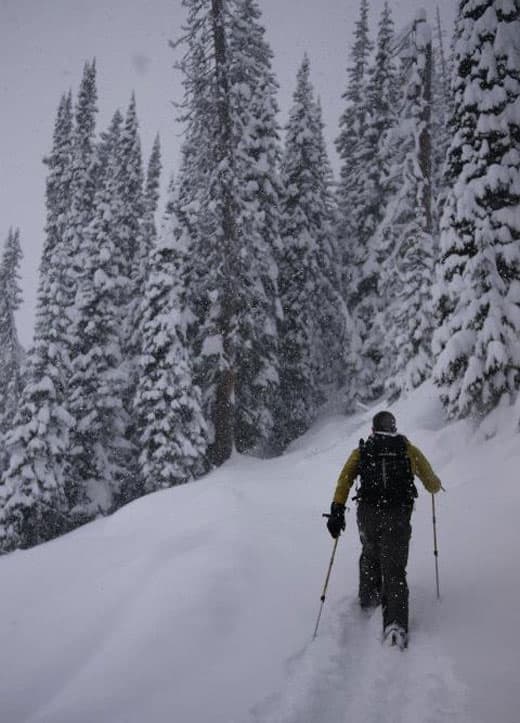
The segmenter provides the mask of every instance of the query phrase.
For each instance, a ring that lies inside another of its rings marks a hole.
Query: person
[[[362,549],[359,564],[359,601],[361,608],[366,610],[382,604],[383,638],[388,644],[406,648],[408,643],[408,602],[409,594],[406,577],[406,570],[411,532],[411,516],[417,492],[413,477],[418,476],[428,492],[436,494],[443,486],[426,458],[418,448],[410,443],[406,437],[398,433],[396,420],[393,414],[385,410],[375,415],[372,421],[372,433],[366,441],[360,440],[359,448],[352,451],[339,476],[327,522],[329,532],[335,540],[345,528],[345,505],[355,479],[359,476],[360,482],[357,493],[357,521]]]

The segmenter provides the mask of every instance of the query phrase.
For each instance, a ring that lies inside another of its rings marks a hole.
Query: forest
[[[23,240],[17,227],[8,231],[0,266],[0,549],[5,552],[45,542],[148,493],[196,480],[237,453],[265,458],[279,455],[312,425],[324,404],[339,397],[345,415],[362,405],[401,398],[432,379],[448,419],[483,418],[499,406],[515,404],[520,386],[520,12],[519,0],[460,0],[453,36],[448,39],[439,14],[429,19],[422,10],[403,28],[395,28],[388,1],[374,30],[369,27],[369,0],[362,0],[351,40],[336,139],[341,173],[332,173],[318,92],[311,82],[311,58],[305,55],[298,70],[288,119],[280,119],[271,53],[257,0],[183,0],[186,24],[172,44],[172,57],[183,78],[184,98],[174,99],[184,134],[179,168],[162,169],[159,137],[148,159],[142,157],[136,99],[132,93],[125,111],[115,110],[109,128],[98,129],[97,61],[86,60],[77,94],[66,89],[59,102],[47,157],[45,242],[39,270],[38,304],[32,345],[25,351],[19,341],[14,317],[22,298],[18,272]],[[164,214],[158,219],[160,178],[172,172]]]

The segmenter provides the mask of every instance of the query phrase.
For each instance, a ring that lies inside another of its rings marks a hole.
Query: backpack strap
[[[359,445],[360,459],[358,473],[359,477],[361,476],[361,472],[362,466],[364,462],[364,454],[366,443],[362,437],[359,441]],[[353,502],[360,498],[359,491],[359,485],[356,490],[357,494],[351,498]]]

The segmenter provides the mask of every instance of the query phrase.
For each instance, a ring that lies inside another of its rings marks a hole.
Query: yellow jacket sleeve
[[[421,451],[407,440],[407,450],[411,463],[412,471],[415,476],[418,476],[427,491],[434,494],[438,492],[442,486],[440,480],[434,472],[430,464]]]
[[[360,455],[359,448],[355,448],[350,455],[345,464],[339,476],[333,501],[342,504],[346,504],[349,492],[358,474]]]

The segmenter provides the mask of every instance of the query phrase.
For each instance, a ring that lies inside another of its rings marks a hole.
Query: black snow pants
[[[357,519],[362,548],[359,564],[359,599],[362,607],[369,607],[381,602],[383,615],[383,628],[392,623],[396,623],[408,631],[408,599],[409,595],[406,577],[406,570],[411,532],[410,520],[413,504],[379,507],[360,501],[357,510]]]

